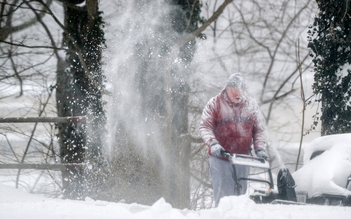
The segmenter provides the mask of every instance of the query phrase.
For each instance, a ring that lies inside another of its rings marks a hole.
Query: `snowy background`
[[[230,197],[223,199],[218,208],[214,209],[193,210],[175,209],[162,199],[150,206],[134,204],[117,203],[95,200],[88,198],[84,201],[63,200],[57,195],[60,188],[52,180],[48,181],[40,175],[45,171],[22,171],[20,179],[19,188],[15,190],[16,171],[10,170],[0,170],[0,219],[14,218],[29,219],[73,218],[77,219],[104,218],[212,218],[316,218],[320,219],[329,218],[351,218],[351,207],[304,205],[286,205],[254,204],[247,196],[237,197]],[[286,101],[291,105],[275,109],[273,122],[279,122],[286,125],[276,130],[272,130],[270,138],[275,159],[272,163],[272,168],[278,169],[284,167],[294,169],[299,145],[300,123],[302,104],[297,90],[296,95]],[[227,76],[227,72],[223,72],[216,57],[220,55],[230,57],[229,48],[226,40],[221,46],[217,45],[210,39],[198,42],[199,48],[193,63],[197,73],[192,83],[206,87],[205,92],[199,95],[198,103],[204,105],[205,101],[220,91]],[[314,168],[309,167],[303,168],[304,174],[296,173],[298,188],[302,186],[301,182],[308,183],[312,173],[317,177],[313,184],[321,182],[318,177],[328,173],[329,179],[319,189],[326,190],[331,185],[339,191],[348,193],[341,188],[344,179],[335,181],[335,173],[339,170],[344,170],[345,174],[350,168],[350,156],[346,156],[340,166],[331,161],[340,161],[335,154],[342,154],[345,148],[350,152],[349,140],[338,141],[338,149],[320,157],[311,163]],[[26,95],[19,99],[8,99],[0,105],[3,116],[9,116],[8,112],[17,111],[19,115],[30,115],[29,109],[36,105]],[[114,9],[115,5],[113,1],[104,1],[102,5],[108,25],[107,40],[109,44],[118,46],[121,42],[117,40],[116,33],[112,29],[119,25],[115,21]],[[124,57],[123,50],[116,51],[112,47],[106,55],[107,61],[116,60]],[[14,143],[16,152],[21,153],[23,149],[23,140],[7,134],[6,139]],[[253,75],[248,85],[254,95],[259,93],[260,81]],[[303,143],[304,147],[320,133],[316,132],[306,136]],[[307,92],[310,92],[312,74],[305,74]],[[275,72],[282,75],[288,71],[288,66],[277,66]],[[115,63],[108,62],[105,71],[111,74]],[[28,160],[35,162],[37,158],[29,153]],[[43,139],[51,138],[54,134],[54,129],[49,132],[52,136],[43,136]],[[33,142],[33,151],[41,142]],[[327,168],[319,168],[330,163],[334,165]],[[314,109],[307,112],[310,119]],[[16,162],[13,157],[8,156],[9,161]],[[316,187],[310,185],[308,193]],[[249,65],[260,65],[256,63],[245,63]],[[312,18],[300,20],[308,22]],[[320,146],[321,142],[319,140],[315,146]],[[296,30],[296,36],[302,33]],[[32,93],[39,92],[33,88]],[[59,15],[61,8],[57,6]],[[207,36],[211,36],[210,29]],[[42,129],[46,131],[52,127]],[[58,172],[51,172],[51,174],[58,174]],[[46,193],[45,197],[39,193]],[[51,178],[60,178],[58,175]],[[272,7],[277,3],[273,1]],[[226,60],[230,63],[234,60]],[[250,67],[244,68],[250,71]],[[218,28],[222,27],[219,22]],[[38,162],[42,162],[39,157]]]

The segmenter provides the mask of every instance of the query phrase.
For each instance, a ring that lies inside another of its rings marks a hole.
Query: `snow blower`
[[[295,183],[288,169],[284,168],[280,169],[277,179],[278,192],[274,190],[274,185],[272,173],[269,163],[265,159],[252,156],[248,155],[234,154],[224,151],[223,155],[228,158],[229,162],[231,162],[233,169],[233,178],[236,183],[235,190],[235,194],[240,194],[241,187],[239,182],[243,180],[250,181],[262,183],[268,185],[268,189],[255,189],[253,194],[250,195],[250,198],[257,203],[270,203],[274,204],[278,203],[283,204],[303,204],[297,202],[295,191]],[[251,168],[257,168],[262,170],[268,175],[268,179],[264,179],[251,177],[238,177],[236,169],[238,165],[248,166]]]

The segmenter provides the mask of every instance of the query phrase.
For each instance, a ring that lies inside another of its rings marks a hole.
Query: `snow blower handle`
[[[224,157],[232,159],[235,158],[233,159],[247,160],[251,160],[262,163],[263,164],[264,164],[268,161],[266,159],[252,156],[248,155],[240,154],[232,154],[228,151],[224,150],[221,150],[221,155]]]

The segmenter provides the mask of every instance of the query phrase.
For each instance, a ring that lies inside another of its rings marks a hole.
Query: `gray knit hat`
[[[231,75],[230,75],[227,81],[227,87],[234,87],[241,88],[245,88],[245,84],[241,73],[235,73]]]

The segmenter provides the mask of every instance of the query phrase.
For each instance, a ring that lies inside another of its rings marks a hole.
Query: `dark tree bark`
[[[94,165],[99,165],[102,159],[101,154],[103,141],[101,136],[104,131],[105,116],[102,99],[102,87],[101,55],[104,42],[104,34],[102,30],[103,23],[98,11],[98,0],[87,0],[85,6],[77,7],[64,6],[65,20],[64,44],[68,48],[65,60],[59,60],[58,64],[57,79],[57,89],[56,96],[57,102],[58,116],[88,116],[88,123],[62,124],[58,125],[59,131],[60,155],[62,163],[75,163],[90,162]],[[64,196],[68,198],[83,198],[91,192],[93,185],[99,183],[94,181],[99,179],[92,175],[99,174],[91,171],[76,168],[74,169],[67,169],[62,172],[63,178]]]

